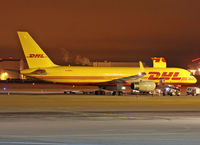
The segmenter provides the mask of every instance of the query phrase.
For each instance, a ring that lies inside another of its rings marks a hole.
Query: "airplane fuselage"
[[[111,81],[115,79],[131,76],[136,75],[140,72],[139,67],[96,67],[76,66],[57,66],[59,67],[42,68],[43,70],[38,69],[33,73],[27,73],[29,70],[24,70],[21,72],[22,74],[36,78],[47,81],[52,82],[71,84],[92,84],[105,83]],[[196,78],[190,75],[190,72],[186,70],[178,68],[160,68],[146,67],[145,69],[146,73],[147,74],[140,79],[146,79],[154,81],[156,83],[158,83],[161,78],[165,80],[165,83],[172,84],[192,84],[196,83]],[[44,71],[43,73],[41,72]]]

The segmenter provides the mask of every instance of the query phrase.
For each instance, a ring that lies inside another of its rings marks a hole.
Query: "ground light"
[[[1,80],[6,80],[8,77],[8,73],[6,72],[2,73],[1,74]]]

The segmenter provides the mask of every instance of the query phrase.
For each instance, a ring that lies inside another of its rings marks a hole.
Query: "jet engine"
[[[140,80],[142,81],[136,82],[131,84],[131,89],[136,90],[138,90],[142,92],[149,92],[154,91],[155,87],[156,89],[156,84],[152,81],[144,80]]]

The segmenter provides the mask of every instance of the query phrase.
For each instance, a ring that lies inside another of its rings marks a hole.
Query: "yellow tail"
[[[28,32],[17,32],[23,49],[25,57],[27,61],[29,68],[39,68],[52,67],[56,66],[44,52],[39,46],[33,39],[29,34]]]

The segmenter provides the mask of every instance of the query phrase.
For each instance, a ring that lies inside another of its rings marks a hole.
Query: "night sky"
[[[12,56],[16,58],[23,57],[23,55],[16,31],[28,31],[37,42],[55,63],[65,65],[67,65],[78,58],[87,58],[91,61],[101,61],[105,60],[112,61],[137,61],[141,60],[151,65],[150,57],[155,56],[162,56],[166,58],[169,66],[173,67],[178,66],[184,67],[190,63],[193,58],[200,57],[200,0],[69,0],[0,0],[0,57],[7,57]]]

